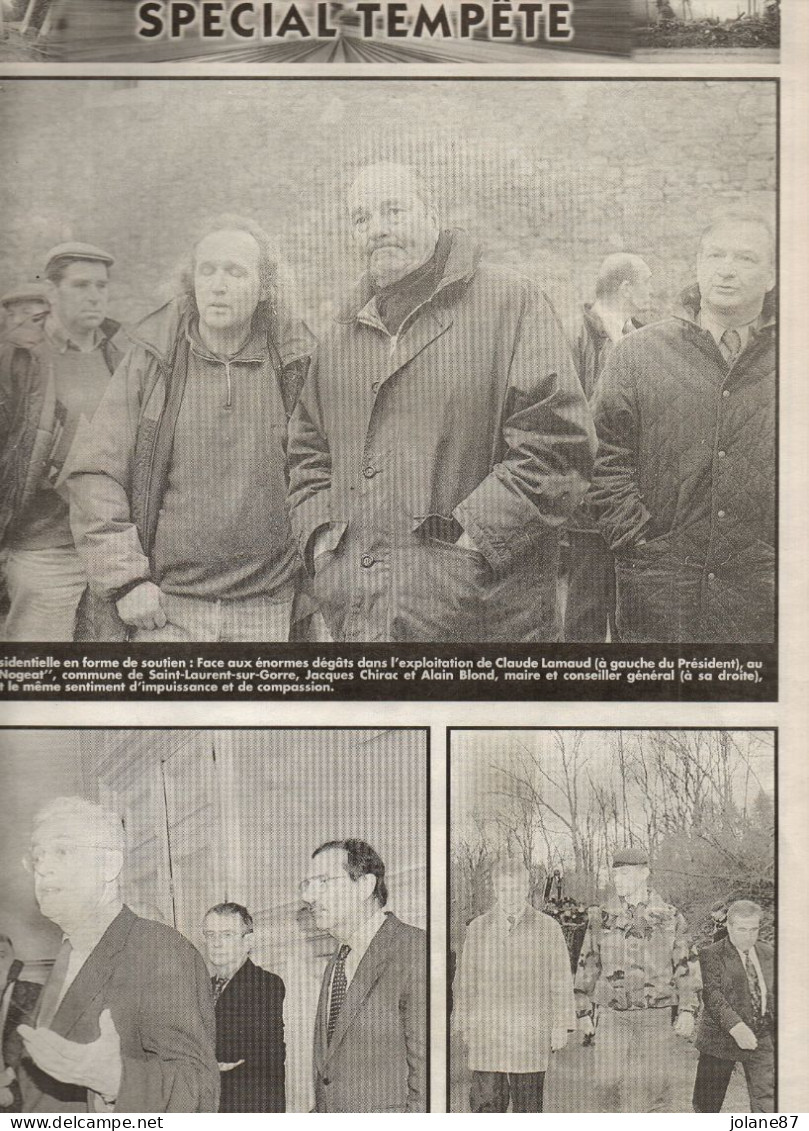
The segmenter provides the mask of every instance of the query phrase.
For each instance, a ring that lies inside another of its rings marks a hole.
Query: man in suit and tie
[[[16,1077],[22,1050],[22,1043],[16,1028],[22,1023],[29,1021],[42,987],[38,984],[19,979],[24,964],[15,957],[13,942],[8,935],[0,935],[0,1027],[0,1112],[17,1112],[21,1110],[19,1086]]]
[[[700,1053],[693,1095],[694,1110],[701,1113],[720,1112],[736,1061],[741,1062],[745,1073],[752,1112],[770,1113],[775,1111],[774,1043],[775,1023],[774,951],[772,947],[758,940],[762,911],[759,904],[740,899],[729,906],[727,916],[728,937],[701,951],[699,957],[703,983],[703,1011],[696,1042]]]
[[[285,1112],[285,1054],[283,1008],[285,987],[280,977],[254,964],[249,957],[253,946],[253,919],[246,907],[234,902],[225,902],[211,908],[205,916],[203,930],[209,966],[213,972],[212,982],[216,1019],[216,1053],[221,1075],[219,1112]]]
[[[426,932],[403,922],[384,909],[387,901],[384,863],[372,847],[361,840],[349,839],[324,843],[313,854],[308,875],[301,884],[302,895],[311,908],[317,927],[328,932],[340,946],[329,962],[324,975],[315,1022],[313,1061],[316,1112],[422,1112],[427,1110],[427,1049]]]
[[[78,797],[60,798],[47,805],[35,818],[30,859],[36,897],[42,913],[62,929],[63,941],[31,1025],[18,1026],[25,1050],[19,1073],[24,1112],[216,1112],[218,1104],[219,1072],[214,1053],[214,1016],[209,977],[201,955],[178,932],[163,924],[139,918],[122,902],[119,879],[124,860],[124,829],[119,815]]]

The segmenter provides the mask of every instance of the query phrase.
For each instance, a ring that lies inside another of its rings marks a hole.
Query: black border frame
[[[453,767],[452,756],[452,736],[455,731],[476,732],[530,732],[556,730],[569,731],[652,731],[659,730],[696,731],[762,731],[773,735],[774,818],[773,823],[775,849],[774,872],[776,933],[774,942],[776,987],[782,983],[781,954],[778,930],[781,908],[779,868],[780,846],[779,804],[780,798],[779,763],[780,728],[776,726],[734,726],[656,725],[647,726],[587,725],[579,726],[563,725],[556,727],[546,725],[500,726],[446,726],[446,790],[445,929],[446,933],[445,970],[446,991],[444,1004],[446,1021],[445,1046],[446,1065],[445,1070],[446,1111],[454,1115],[450,1108],[451,1066],[451,1040],[450,1017],[446,1007],[450,986],[448,977],[451,921],[451,837],[452,829],[451,788]],[[778,1101],[779,1083],[779,1048],[782,1032],[780,1017],[776,1012],[776,1038],[774,1042],[775,1112],[779,1111]],[[599,1114],[581,1112],[569,1114]]]
[[[102,731],[111,732],[134,731],[183,732],[206,731],[325,731],[329,732],[348,731],[398,731],[421,732],[424,739],[424,746],[426,785],[426,824],[427,828],[426,855],[426,1002],[427,1043],[426,1050],[426,1113],[432,1112],[431,1063],[431,1007],[432,1003],[431,982],[432,861],[431,857],[432,825],[432,729],[430,725],[404,725],[380,726],[354,724],[305,726],[301,724],[264,726],[257,725],[167,726],[120,726],[98,725],[80,726],[11,724],[0,726],[0,741],[5,731]]]

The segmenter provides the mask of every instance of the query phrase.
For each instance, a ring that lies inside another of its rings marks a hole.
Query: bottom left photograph
[[[0,742],[0,1112],[419,1112],[428,1110],[429,733],[427,729],[280,728],[222,729],[3,728]]]

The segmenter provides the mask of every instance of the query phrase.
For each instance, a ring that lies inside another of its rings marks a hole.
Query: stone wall
[[[589,297],[600,259],[614,250],[634,250],[653,267],[657,301],[664,310],[692,274],[698,234],[711,215],[721,208],[740,204],[774,214],[776,182],[776,92],[772,81],[362,81],[330,80],[4,81],[0,98],[0,121],[9,153],[0,175],[0,202],[7,232],[0,253],[0,282],[4,288],[32,276],[48,246],[67,238],[93,239],[116,252],[115,303],[118,316],[134,320],[164,296],[173,269],[205,216],[224,210],[248,213],[272,231],[298,275],[305,306],[316,325],[324,325],[335,297],[356,273],[357,261],[345,238],[340,206],[341,188],[351,169],[371,159],[416,160],[429,176],[447,222],[468,226],[483,238],[490,257],[541,278],[567,323],[575,320],[577,304]]]

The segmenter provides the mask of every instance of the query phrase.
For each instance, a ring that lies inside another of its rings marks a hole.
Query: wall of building
[[[691,275],[698,233],[713,211],[740,202],[774,212],[776,104],[773,84],[735,81],[563,82],[444,82],[431,79],[420,82],[281,81],[57,82],[6,81],[0,98],[0,123],[13,155],[0,173],[0,203],[9,234],[0,251],[0,279],[4,288],[35,274],[48,247],[66,238],[86,238],[108,246],[117,256],[114,309],[125,320],[137,319],[172,290],[171,275],[204,218],[221,211],[247,212],[270,229],[297,273],[307,314],[319,329],[328,323],[334,303],[357,273],[357,259],[347,242],[339,198],[348,170],[380,157],[416,161],[435,185],[445,220],[469,227],[483,240],[491,257],[541,278],[568,322],[590,292],[600,259],[613,250],[634,250],[653,266],[658,301],[665,307]]]

